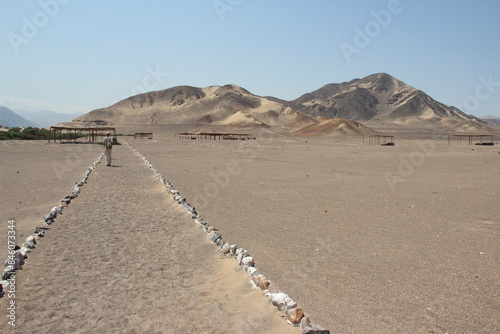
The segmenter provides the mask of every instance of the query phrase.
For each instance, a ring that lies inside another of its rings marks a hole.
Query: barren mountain
[[[302,114],[283,104],[264,98],[256,96],[236,85],[227,85],[223,86],[212,86],[201,88],[186,86],[180,86],[133,96],[117,103],[107,108],[99,109],[93,111],[74,120],[81,121],[104,120],[111,124],[127,124],[131,123],[146,124],[177,124],[212,125],[276,126],[290,128],[294,128],[302,125],[306,122],[315,122],[314,117]]]
[[[304,113],[315,116],[322,116],[330,118],[346,118],[362,122],[366,124],[393,124],[419,127],[444,128],[456,131],[484,131],[486,124],[477,118],[465,114],[455,107],[445,105],[433,99],[425,93],[410,86],[385,73],[381,73],[368,76],[362,79],[355,79],[349,82],[337,84],[328,84],[317,90],[306,94],[291,102],[296,108]]]
[[[339,84],[329,84],[315,91],[305,94],[293,101],[286,101],[273,97],[263,97],[255,95],[237,85],[211,86],[202,88],[182,86],[132,96],[109,107],[92,111],[74,120],[76,122],[103,121],[113,126],[138,125],[164,125],[214,126],[258,128],[304,136],[320,136],[374,134],[371,128],[386,129],[390,127],[435,129],[464,132],[491,132],[488,123],[465,114],[456,108],[439,103],[423,92],[412,87],[387,74],[381,73]]]
[[[40,127],[49,127],[55,124],[62,122],[66,122],[71,120],[77,117],[82,115],[82,113],[72,113],[68,114],[62,113],[46,110],[41,110],[39,111],[16,111],[16,113],[26,119]]]
[[[0,106],[0,125],[7,127],[24,127],[31,126],[36,127],[37,125],[30,121],[22,117],[8,108],[6,107]]]
[[[292,108],[289,102],[270,97],[262,97],[254,95],[243,88],[235,85],[200,87],[180,86],[158,91],[141,94],[123,100],[107,108],[97,109],[74,120],[74,122],[104,121],[112,125],[141,124],[170,124],[197,125],[218,125],[240,127],[264,127],[284,129],[291,131],[310,125],[315,125],[325,120],[304,114]],[[322,131],[316,131],[319,136]],[[350,133],[357,134],[357,130]],[[364,127],[360,129],[364,131]]]

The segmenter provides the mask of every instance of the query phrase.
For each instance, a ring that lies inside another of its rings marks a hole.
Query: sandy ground
[[[259,291],[250,289],[247,275],[238,269],[235,259],[222,257],[208,238],[185,211],[180,208],[153,173],[127,145],[114,147],[113,167],[107,167],[102,164],[92,173],[81,193],[54,223],[44,238],[40,239],[35,250],[31,253],[23,269],[16,277],[15,299],[5,297],[0,300],[1,308],[0,328],[3,333],[254,333],[299,333],[300,329],[289,326],[280,316],[278,312]],[[63,147],[19,142],[13,145],[5,144],[1,145],[2,157],[16,158],[22,151],[37,156],[37,152],[60,151]],[[15,203],[22,197],[24,202],[36,202],[38,207],[44,207],[38,197],[30,201],[31,187],[16,188],[2,178],[2,191],[10,186],[11,203]],[[38,169],[47,169],[52,164],[43,153],[36,164],[19,164],[17,170],[24,175],[37,174]],[[30,220],[17,219],[20,214],[2,203],[2,211],[16,220],[19,234],[31,224]],[[6,309],[11,300],[16,300],[16,328],[7,324]],[[90,154],[75,169],[83,171],[99,156],[101,150],[96,145]],[[39,178],[34,181],[37,187],[47,186],[57,179],[48,173],[46,178]],[[71,192],[73,181],[60,188],[58,199]],[[7,158],[2,165],[2,175],[11,173]],[[49,211],[56,202],[47,200],[45,211]],[[72,174],[73,179],[80,180],[82,176]]]
[[[87,144],[70,145],[64,144],[49,144],[45,141],[0,141],[0,189],[1,193],[0,202],[0,211],[3,219],[0,225],[0,235],[5,236],[7,232],[7,220],[16,219],[17,237],[21,240],[32,234],[35,227],[41,225],[43,218],[55,205],[59,204],[61,199],[70,193],[76,182],[82,179],[87,169],[99,156],[102,150],[99,146]],[[7,254],[7,243],[6,238],[0,238],[0,256],[2,263]]]
[[[160,135],[154,140],[131,140],[132,145],[138,149],[183,192],[209,223],[219,228],[225,239],[249,250],[256,260],[257,266],[278,286],[299,302],[314,320],[336,333],[495,333],[499,331],[499,264],[500,208],[498,204],[500,184],[500,147],[447,145],[446,138],[398,140],[396,147],[363,146],[361,139],[341,140],[259,139],[253,142],[178,140]]]
[[[257,141],[211,141],[174,139],[172,135],[155,133],[154,140],[128,140],[162,172],[210,224],[218,228],[225,239],[249,250],[258,268],[301,305],[314,321],[338,333],[497,333],[500,329],[499,280],[500,207],[498,203],[500,184],[500,148],[447,144],[446,140],[432,141],[423,136],[418,139],[396,139],[397,147],[363,146],[361,140],[312,140],[258,137]],[[41,301],[51,297],[41,292],[49,277],[40,281],[32,274],[44,264],[69,263],[70,255],[52,255],[52,247],[70,248],[75,242],[100,226],[84,218],[87,213],[76,201],[64,213],[59,230],[52,229],[19,276],[20,291],[33,291]],[[77,252],[83,259],[78,267],[58,267],[52,277],[77,275],[84,280],[91,280],[109,289],[109,279],[119,267],[111,265],[113,249],[95,248],[91,253]],[[20,312],[20,320],[37,326],[44,321],[69,323],[84,314],[105,312],[106,307],[96,305],[85,292],[93,288],[86,285],[76,288],[86,299],[70,299],[66,305],[77,312],[60,313],[42,304]],[[123,308],[123,313],[112,307],[103,319],[88,322],[105,326],[123,326],[116,319],[126,314],[127,324],[135,326],[141,321],[131,314],[130,304],[148,304],[135,290],[132,299],[115,302]],[[12,180],[4,180],[4,168],[18,155],[1,145],[2,151],[2,193],[6,188],[14,199],[5,204],[2,197],[2,212],[21,221],[9,205],[28,199]],[[156,308],[148,308],[144,329],[156,330],[154,318],[173,317],[174,308],[167,307],[162,316]],[[133,213],[122,213],[119,208],[120,224],[113,224],[109,233],[128,236],[123,221],[142,220],[143,210],[136,219]],[[147,262],[140,262],[160,278],[186,285],[185,274],[176,279],[168,273],[153,271],[167,265]],[[57,202],[81,177],[77,172],[58,184]],[[85,191],[102,194],[96,183],[109,171],[100,167],[92,175]],[[211,267],[202,267],[195,273],[206,280],[216,280],[219,260]],[[205,255],[204,244],[190,241],[190,259]],[[106,268],[108,262],[113,270],[105,275],[87,276],[82,268]],[[207,314],[192,306],[187,320],[205,319]],[[148,240],[140,243],[154,243],[170,236],[161,234],[152,239],[145,228],[140,235]],[[142,275],[117,287],[120,296],[127,287],[133,290]],[[83,173],[96,157],[94,153],[73,170]],[[155,206],[146,214],[151,221],[166,214]],[[97,205],[84,193],[77,199],[87,208]],[[154,186],[151,191],[138,194],[141,200],[153,194],[164,196]],[[135,158],[124,154],[118,164],[125,166]],[[24,173],[37,173],[34,165],[22,165]],[[147,252],[144,248],[131,242],[131,252]],[[71,210],[76,210],[75,219],[84,223],[70,224]],[[135,263],[126,263],[128,271],[140,271]],[[63,236],[78,235],[73,242],[63,242]],[[102,289],[98,299],[110,306]],[[50,198],[42,211],[42,215],[53,206]],[[24,311],[33,316],[33,320],[22,319]],[[56,288],[62,289],[64,280],[58,278]],[[25,184],[31,190],[38,180]],[[113,247],[121,245],[123,239],[112,242]],[[92,239],[85,242],[93,245],[102,245]],[[189,286],[198,296],[202,290]],[[267,332],[250,329],[249,333]],[[116,151],[128,149],[124,144]],[[57,148],[42,146],[38,150]]]

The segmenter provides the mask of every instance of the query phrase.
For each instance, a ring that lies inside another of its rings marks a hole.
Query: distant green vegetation
[[[6,131],[0,131],[0,140],[27,140],[42,139],[46,139],[50,133],[48,129],[33,127],[27,127],[23,129],[18,127],[14,127],[9,129]],[[69,135],[64,133],[62,136],[63,139],[68,139]],[[77,138],[84,137],[86,136],[83,134],[77,134]],[[60,139],[60,135],[56,135],[56,139]],[[74,138],[74,134],[72,134],[70,138]]]
[[[18,127],[14,127],[9,129],[6,131],[0,131],[0,140],[14,140],[12,139],[19,140],[19,139],[26,140],[30,140],[40,138],[44,138],[44,135],[48,135],[49,131],[45,129],[35,128],[37,127],[27,127],[23,129]]]

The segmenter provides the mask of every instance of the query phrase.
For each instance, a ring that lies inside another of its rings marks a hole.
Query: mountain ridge
[[[0,125],[1,125],[5,127],[37,127],[37,124],[34,123],[24,118],[8,108],[3,106],[0,106]]]
[[[63,122],[71,121],[73,119],[82,115],[82,113],[72,113],[68,114],[56,112],[49,110],[30,111],[26,111],[16,110],[15,112],[19,115],[35,124],[39,127],[47,127]]]
[[[232,84],[221,86],[210,86],[202,88],[187,86],[178,86],[158,91],[137,95],[118,102],[109,107],[95,110],[74,120],[77,121],[88,121],[96,119],[102,119],[117,123],[135,123],[133,122],[156,124],[229,125],[242,126],[240,125],[276,126],[290,128],[301,126],[303,122],[315,122],[315,118],[296,111],[289,106],[276,100],[258,96],[251,93],[242,87]]]
[[[489,122],[490,122],[497,125],[500,125],[500,117],[498,116],[483,116],[481,117],[478,118],[484,121]]]
[[[488,131],[488,124],[473,116],[467,115],[454,107],[448,106],[433,99],[425,93],[385,73],[376,73],[360,79],[356,78],[348,82],[328,84],[312,92],[306,93],[294,100],[288,101],[270,96],[258,96],[235,84],[217,85],[203,87],[179,86],[132,96],[105,108],[96,109],[74,120],[75,122],[103,120],[111,124],[149,124],[218,125],[240,127],[270,127],[286,129],[291,133],[305,134],[296,130],[312,127],[308,133],[325,134],[331,135],[336,131],[342,133],[335,122],[325,122],[325,119],[344,119],[342,129],[353,129],[368,133],[373,130],[369,127],[382,124],[394,126],[409,126],[427,128],[435,128],[466,132],[479,131]],[[362,122],[363,127],[351,124],[346,121]],[[322,122],[323,126],[313,127]]]
[[[466,114],[454,107],[448,106],[433,99],[424,92],[413,87],[385,73],[377,73],[364,78],[338,84],[328,84],[315,91],[305,94],[293,101],[294,105],[304,113],[332,118],[343,117],[363,122],[376,121],[389,123],[404,124],[410,122],[424,122],[428,120],[438,121],[442,119],[455,119],[459,121],[475,121],[481,123],[477,118]]]

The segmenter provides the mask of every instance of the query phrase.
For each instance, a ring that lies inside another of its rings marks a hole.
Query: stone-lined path
[[[16,328],[10,328],[2,318],[1,332],[26,333],[300,333],[298,329],[288,325],[279,317],[278,312],[259,291],[251,290],[247,282],[248,276],[235,270],[237,263],[231,258],[222,258],[216,248],[185,211],[180,208],[151,170],[126,144],[113,148],[113,167],[106,167],[103,162],[95,169],[79,195],[56,221],[30,254],[24,267],[16,276]],[[8,298],[0,300],[3,310]]]

